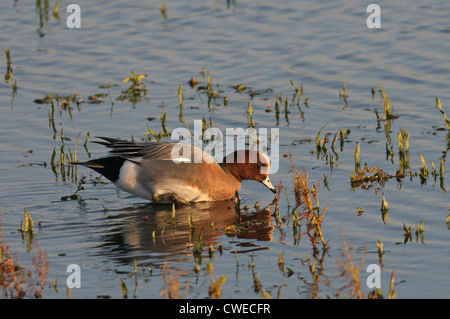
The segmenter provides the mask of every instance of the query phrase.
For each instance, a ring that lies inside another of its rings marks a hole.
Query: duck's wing
[[[138,162],[142,160],[170,160],[176,162],[184,162],[195,163],[203,160],[211,164],[217,164],[214,158],[208,153],[193,145],[176,142],[133,142],[125,140],[106,137],[97,137],[104,141],[93,141],[111,149],[109,153],[129,159]]]

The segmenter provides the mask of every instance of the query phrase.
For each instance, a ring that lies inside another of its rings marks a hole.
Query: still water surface
[[[435,97],[439,97],[445,110],[450,114],[450,23],[448,19],[450,4],[443,0],[424,3],[413,1],[381,2],[381,29],[369,29],[366,25],[368,1],[335,1],[331,4],[308,1],[166,1],[166,19],[161,13],[162,2],[152,1],[76,1],[81,8],[81,29],[67,29],[67,3],[61,0],[59,18],[52,15],[54,2],[49,0],[49,10],[20,0],[0,3],[0,44],[11,51],[11,65],[18,87],[15,94],[10,83],[0,84],[0,207],[3,232],[12,251],[17,253],[22,265],[30,264],[30,255],[40,249],[47,251],[50,267],[44,298],[67,298],[66,269],[70,263],[81,267],[81,288],[70,291],[73,298],[121,297],[120,280],[127,285],[130,298],[138,282],[137,298],[159,298],[166,291],[162,274],[165,264],[181,284],[180,295],[188,287],[188,298],[205,298],[212,281],[226,275],[222,298],[263,298],[262,291],[255,286],[256,277],[266,293],[283,298],[330,298],[348,282],[340,276],[338,263],[343,247],[343,236],[354,251],[357,264],[363,259],[361,275],[364,294],[368,295],[366,266],[380,263],[376,241],[384,242],[381,288],[387,297],[391,273],[395,268],[395,290],[398,298],[447,298],[449,294],[449,201],[445,191],[431,175],[423,185],[418,177],[406,178],[400,183],[393,179],[369,189],[351,188],[349,173],[354,172],[354,153],[359,141],[361,162],[394,175],[399,166],[398,136],[400,128],[409,132],[411,172],[420,171],[422,154],[430,170],[432,161],[438,170],[442,158],[446,163],[449,141],[443,115],[437,110]],[[117,190],[109,181],[80,166],[75,173],[52,169],[50,163],[54,148],[74,151],[78,134],[77,160],[105,156],[105,148],[92,142],[83,147],[86,136],[107,136],[138,140],[148,135],[148,125],[157,133],[162,130],[161,113],[165,111],[167,131],[204,119],[220,129],[247,127],[246,109],[251,102],[255,127],[280,128],[279,169],[271,178],[274,185],[281,181],[284,187],[280,202],[281,225],[267,212],[255,213],[254,204],[268,205],[274,196],[260,184],[243,182],[242,205],[251,208],[242,215],[243,230],[238,229],[233,203],[201,204],[177,210],[175,226],[171,222],[172,207],[150,205],[145,201]],[[292,227],[293,179],[288,153],[298,169],[306,168],[311,184],[319,185],[320,208],[328,207],[321,229],[330,247],[324,258],[320,281],[315,284],[307,260],[313,251],[306,236],[298,242]],[[339,129],[351,130],[332,165],[328,157],[316,153],[315,139],[323,125],[321,136],[332,138]],[[138,100],[119,99],[130,83],[121,82],[132,72],[149,75],[143,80],[148,92]],[[48,95],[80,95],[85,102],[68,110],[57,103],[52,123],[51,104],[34,102]],[[35,221],[39,221],[30,244],[18,231],[25,207]],[[384,103],[377,89],[383,84],[397,119],[378,122],[375,110],[382,115]],[[199,86],[205,85],[208,72],[219,97],[211,101]],[[60,200],[76,191],[78,182],[83,176],[85,181],[80,200]],[[275,96],[289,101],[287,116],[283,104],[278,119],[275,110]],[[382,193],[389,204],[389,218],[383,222],[381,213]],[[290,81],[304,88],[299,104],[291,100],[296,92]],[[200,233],[203,249],[200,260],[192,251]],[[413,227],[412,241],[404,242],[403,224]],[[423,240],[416,241],[414,230],[423,218]],[[99,93],[106,94],[101,103],[89,103],[89,96]],[[183,86],[183,113],[178,103],[178,88]],[[188,222],[190,214],[198,228],[191,234]],[[192,77],[201,81],[194,89],[187,83]],[[1,71],[6,73],[7,65],[4,54],[1,58]],[[234,87],[242,83],[248,88],[240,93]],[[347,98],[339,97],[345,81]],[[392,157],[386,155],[386,144],[393,149]],[[279,256],[283,253],[284,267],[278,267]],[[133,273],[135,259],[138,266],[137,280]],[[213,266],[212,276],[207,269],[209,261]],[[208,247],[214,248],[213,257],[208,255]],[[51,285],[57,278],[57,290]],[[357,207],[365,211],[360,216]]]

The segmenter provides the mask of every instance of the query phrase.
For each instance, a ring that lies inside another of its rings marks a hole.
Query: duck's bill
[[[272,184],[269,178],[270,177],[266,177],[265,179],[260,182],[263,184],[268,188],[274,193],[276,193],[276,189],[275,188]]]

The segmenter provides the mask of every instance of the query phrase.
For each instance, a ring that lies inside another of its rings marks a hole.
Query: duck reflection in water
[[[126,256],[139,254],[140,259],[153,258],[164,258],[170,253],[171,260],[188,261],[193,257],[185,253],[201,238],[204,253],[207,254],[208,247],[212,246],[216,251],[220,245],[223,252],[228,249],[227,245],[228,241],[223,239],[225,235],[232,238],[245,239],[239,246],[245,246],[245,252],[254,250],[269,249],[260,243],[272,240],[272,233],[275,228],[272,224],[272,212],[269,207],[261,210],[247,211],[242,210],[238,213],[233,201],[225,201],[223,202],[204,202],[178,208],[173,211],[172,205],[157,205],[151,204],[135,207],[124,208],[122,213],[114,214],[111,226],[108,230],[110,234],[105,234],[102,247],[101,254],[112,254],[118,258],[117,250],[123,251],[123,262],[128,262],[130,258]]]

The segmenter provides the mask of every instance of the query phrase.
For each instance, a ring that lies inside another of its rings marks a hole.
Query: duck
[[[212,155],[194,145],[180,142],[137,142],[114,138],[104,137],[97,137],[98,141],[92,141],[110,148],[108,156],[83,162],[74,162],[73,164],[81,165],[99,173],[112,182],[116,187],[136,196],[158,203],[175,203],[179,205],[187,205],[194,202],[206,202],[231,200],[238,194],[243,180],[253,180],[261,183],[274,193],[278,192],[269,179],[270,163],[269,157],[265,153],[254,150],[244,149],[235,151],[224,157],[222,162],[218,163]]]

